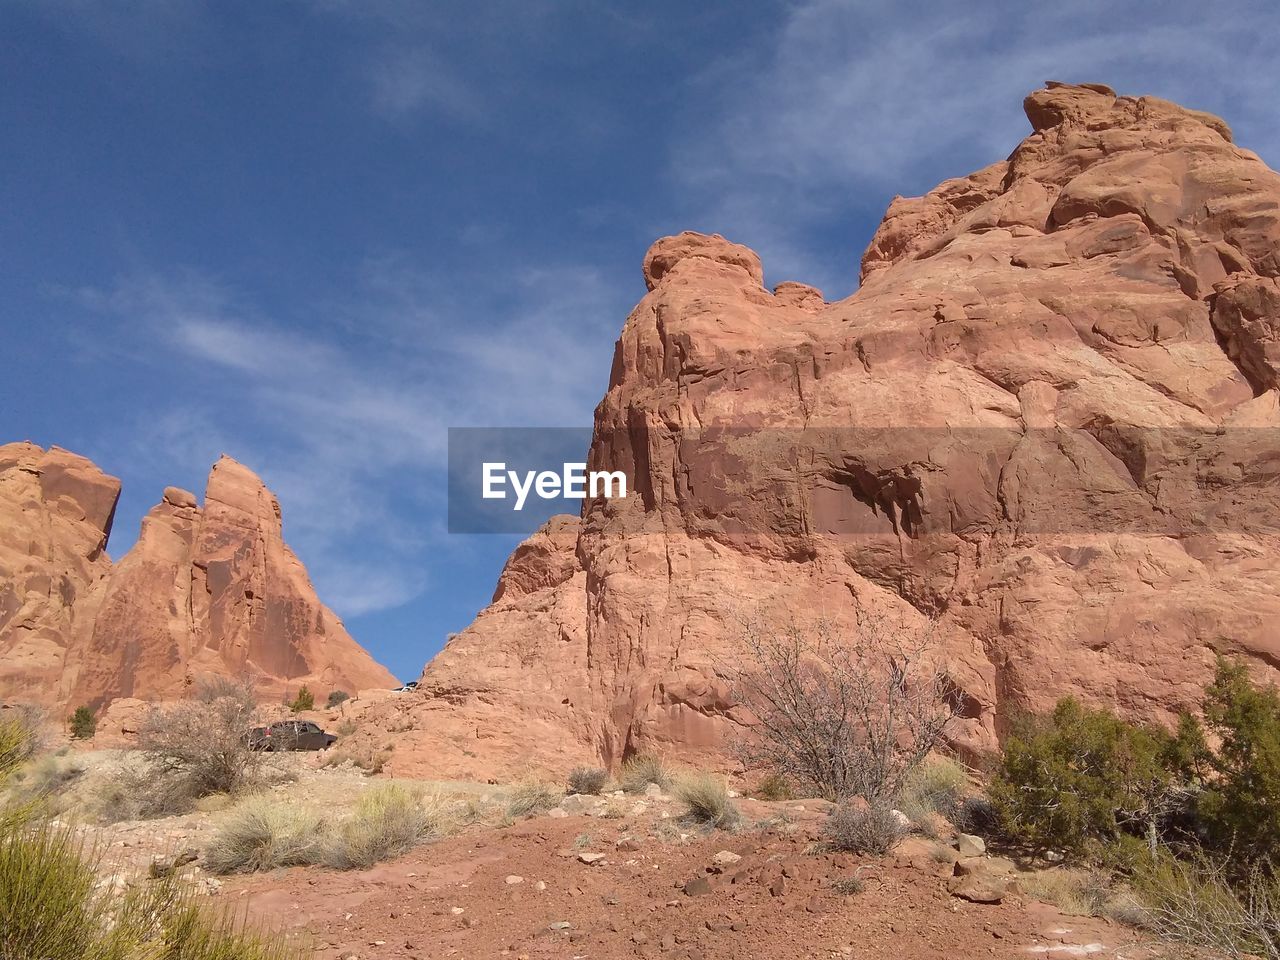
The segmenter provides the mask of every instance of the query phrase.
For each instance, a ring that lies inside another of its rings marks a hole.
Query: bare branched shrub
[[[848,803],[839,805],[832,810],[824,825],[824,834],[831,847],[838,850],[869,855],[882,856],[890,852],[904,835],[905,828],[897,813],[882,801],[865,806]]]
[[[264,755],[249,748],[248,734],[257,721],[258,711],[252,685],[220,679],[198,687],[195,698],[164,708],[153,709],[144,720],[139,731],[139,741],[152,775],[184,787],[192,800],[209,794],[241,792],[256,781]]]
[[[890,802],[899,795],[910,773],[941,743],[947,726],[959,714],[959,697],[940,666],[931,657],[933,630],[910,634],[874,617],[864,617],[853,636],[841,636],[826,622],[806,631],[792,621],[775,627],[757,620],[746,624],[744,638],[749,665],[737,675],[738,696],[755,718],[738,748],[748,767],[768,769],[835,802],[859,794],[872,803]]]
[[[608,781],[608,773],[605,769],[580,767],[571,771],[568,777],[568,787],[570,792],[575,794],[596,795],[600,794]]]

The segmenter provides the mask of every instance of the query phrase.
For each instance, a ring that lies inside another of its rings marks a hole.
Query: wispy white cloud
[[[374,108],[381,114],[391,119],[399,119],[429,110],[460,120],[478,121],[484,117],[485,103],[475,86],[468,83],[436,53],[428,47],[420,46],[415,48],[390,52],[376,59],[370,66],[371,97]]]
[[[1119,4],[1088,0],[1036,5],[1006,0],[963,8],[938,0],[916,4],[806,0],[791,7],[770,48],[715,63],[698,84],[700,113],[695,130],[674,153],[673,170],[688,191],[707,199],[707,219],[762,249],[767,265],[796,274],[824,259],[814,248],[815,226],[828,227],[839,217],[882,208],[894,193],[922,193],[944,177],[961,175],[1005,156],[1029,130],[1020,108],[1022,97],[1048,79],[1106,82],[1124,93],[1158,95],[1227,116],[1244,144],[1280,161],[1280,137],[1274,125],[1274,104],[1280,96],[1280,77],[1270,45],[1260,38],[1280,30],[1280,9],[1259,0],[1224,4],[1210,16],[1201,2]],[[833,274],[829,259],[819,280],[848,291],[858,251],[848,252],[848,273]],[[708,103],[716,105],[711,124],[702,118]]]
[[[549,267],[471,283],[417,269],[403,256],[366,263],[359,288],[349,303],[300,304],[306,324],[270,316],[225,286],[196,273],[149,274],[124,279],[108,290],[81,290],[78,300],[114,323],[118,338],[134,343],[132,353],[189,385],[185,397],[163,413],[127,426],[152,473],[196,477],[221,453],[228,453],[257,470],[282,500],[288,538],[304,559],[325,599],[342,614],[355,615],[406,602],[427,586],[423,556],[444,534],[444,471],[449,425],[586,425],[606,382],[608,351],[625,307],[596,270],[571,265]]]

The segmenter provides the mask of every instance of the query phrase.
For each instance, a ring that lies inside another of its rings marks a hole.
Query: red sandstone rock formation
[[[49,704],[64,699],[67,692],[62,680],[72,636],[93,615],[92,590],[111,571],[111,561],[105,552],[121,484],[87,460],[56,447],[46,451],[28,442],[0,445],[0,698]]]
[[[161,699],[182,697],[202,676],[232,676],[252,679],[264,699],[278,699],[305,683],[321,698],[330,691],[392,686],[396,680],[352,639],[336,616],[318,600],[304,568],[282,540],[280,506],[253,471],[224,456],[210,472],[202,509],[193,494],[171,487],[143,521],[138,543],[113,567],[104,550],[120,485],[86,460],[55,448],[47,453],[27,443],[0,448],[0,698],[33,700],[63,706],[85,703],[97,707],[118,698]]]
[[[1246,655],[1264,672],[1280,661],[1280,180],[1217,119],[1155,98],[1118,97],[1105,87],[1052,84],[1024,102],[1033,131],[1007,159],[913,199],[895,199],[862,260],[862,288],[838,304],[797,283],[765,290],[758,257],[723,238],[686,233],[658,241],[644,258],[648,293],[631,314],[618,341],[608,393],[597,409],[591,468],[626,469],[635,493],[625,501],[587,502],[581,520],[557,519],[515,551],[492,604],[425,669],[419,694],[366,707],[403,730],[391,768],[493,774],[495,766],[617,759],[639,748],[720,754],[738,720],[728,676],[740,656],[738,618],[744,610],[852,625],[861,611],[899,618],[905,626],[939,620],[938,654],[965,697],[958,741],[989,748],[1012,710],[1044,709],[1065,692],[1157,721],[1194,704],[1217,651]]]

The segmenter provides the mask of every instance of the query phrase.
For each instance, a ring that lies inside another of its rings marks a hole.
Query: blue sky
[[[444,459],[447,426],[586,426],[607,382],[612,346],[630,306],[644,293],[639,263],[652,238],[686,228],[720,232],[761,252],[770,284],[791,278],[820,285],[832,299],[853,292],[860,254],[893,194],[914,194],[1006,155],[1027,130],[1020,99],[1046,79],[1107,82],[1125,93],[1153,93],[1223,115],[1243,145],[1280,164],[1280,70],[1273,52],[1280,18],[1274,3],[972,3],[750,3],[410,2],[406,0],[0,0],[0,310],[5,358],[0,395],[0,439],[56,443],[91,457],[126,484],[109,552],[119,558],[134,540],[141,517],[170,483],[200,492],[209,466],[223,451],[255,468],[282,499],[286,536],[355,637],[401,676],[409,677],[486,603],[514,537],[446,533]]]

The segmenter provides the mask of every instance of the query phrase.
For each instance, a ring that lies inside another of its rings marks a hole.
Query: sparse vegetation
[[[600,795],[608,781],[608,773],[605,769],[595,768],[578,767],[571,771],[568,778],[568,788],[570,793],[592,795]]]
[[[99,884],[94,853],[82,846],[68,829],[43,822],[24,822],[13,817],[0,819],[0,957],[51,960],[223,960],[301,960],[305,954],[278,937],[260,935],[233,918],[200,905],[179,879],[152,882],[120,894],[115,886]]]
[[[782,775],[776,772],[771,772],[763,777],[752,792],[753,796],[759,799],[773,802],[789,800],[795,798],[795,792],[790,782]]]
[[[255,795],[244,800],[225,815],[216,834],[205,850],[205,865],[211,872],[221,874],[261,871],[318,862],[323,848],[324,821],[318,814],[299,803],[282,803],[264,795]]]
[[[547,784],[533,780],[514,785],[507,794],[506,811],[507,815],[514,819],[531,816],[556,806],[563,794]]]
[[[227,813],[205,853],[206,866],[213,873],[251,872],[318,863],[340,870],[362,869],[402,854],[418,844],[445,835],[458,820],[452,803],[439,795],[425,795],[419,790],[390,782],[377,785],[361,795],[353,811],[343,819],[328,821],[300,804],[281,802],[265,795],[252,796]]]
[[[1019,887],[1028,896],[1055,906],[1068,915],[1079,916],[1107,916],[1118,895],[1114,878],[1110,871],[1094,868],[1079,868],[1061,866],[1019,875]]]
[[[874,803],[894,802],[910,775],[941,742],[944,732],[959,709],[960,698],[940,669],[930,661],[932,628],[913,635],[878,618],[864,617],[855,636],[842,636],[824,622],[805,632],[794,621],[777,627],[759,621],[746,624],[744,635],[748,665],[737,677],[739,696],[756,720],[739,746],[747,767],[769,769],[833,802],[859,795]]]
[[[673,782],[672,773],[663,760],[655,754],[642,753],[631,757],[623,763],[618,780],[620,787],[628,793],[641,793],[651,784],[655,784],[664,791],[669,790]]]
[[[934,825],[939,817],[952,821],[970,785],[967,771],[953,760],[945,757],[933,757],[911,772],[905,782],[898,805],[914,826],[926,833],[932,832]]]
[[[365,869],[376,863],[402,854],[418,844],[445,835],[449,818],[448,804],[438,796],[425,797],[421,792],[396,784],[378,784],[361,795],[353,814],[335,826],[324,856],[324,863],[337,869]]]
[[[300,687],[294,700],[289,703],[290,710],[295,713],[313,710],[315,706],[314,695],[305,684]]]
[[[1201,853],[1181,859],[1164,854],[1139,874],[1134,884],[1140,906],[1140,922],[1168,941],[1214,951],[1233,960],[1258,957],[1280,960],[1280,880],[1256,862],[1241,879],[1225,862]]]
[[[35,756],[44,747],[44,714],[39,708],[26,705],[6,705],[0,711],[0,782],[19,765]]]
[[[330,692],[327,699],[326,705],[328,709],[333,709],[350,699],[350,694],[342,690],[335,690]]]
[[[883,802],[862,805],[846,802],[835,807],[828,816],[824,826],[824,836],[832,849],[867,855],[882,856],[891,851],[904,834],[904,826],[891,808]]]
[[[865,881],[858,876],[854,876],[838,878],[832,881],[831,886],[833,892],[844,896],[860,894],[865,891],[866,885]]]
[[[83,705],[76,708],[69,720],[70,734],[75,739],[90,739],[95,735],[97,722],[95,714],[88,706]]]
[[[343,744],[329,751],[320,764],[325,767],[333,767],[348,763],[372,775],[381,774],[392,755],[391,749],[381,749],[367,742],[360,745],[351,745]]]
[[[252,686],[221,680],[200,688],[195,699],[151,711],[141,725],[138,738],[148,768],[142,774],[144,791],[154,798],[149,805],[155,814],[184,812],[199,798],[214,793],[241,794],[257,782],[264,756],[248,747],[247,732],[256,724],[257,708]]]
[[[737,826],[741,819],[741,814],[729,796],[727,788],[722,778],[710,774],[696,773],[680,777],[674,785],[674,795],[685,805],[685,815],[692,821],[719,829],[731,829]]]
[[[45,753],[24,765],[16,774],[15,798],[21,802],[42,800],[46,800],[60,793],[63,789],[76,780],[85,772],[85,767],[76,760]]]

